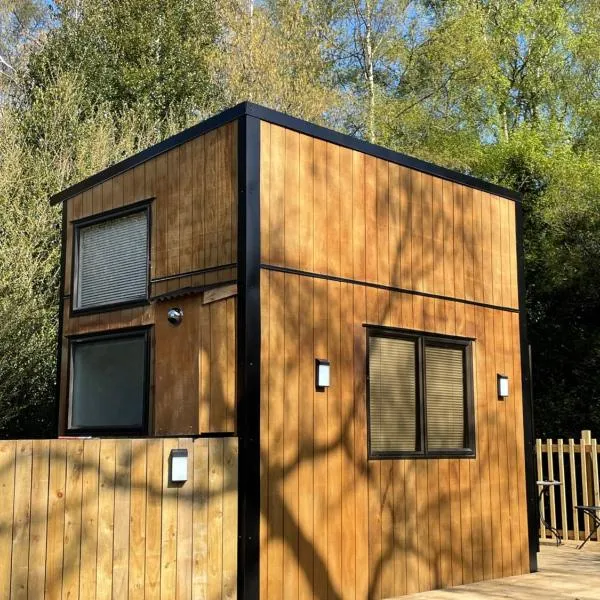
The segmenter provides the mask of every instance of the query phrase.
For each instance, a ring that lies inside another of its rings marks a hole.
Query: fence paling
[[[586,458],[586,449],[588,436],[584,430],[580,443],[581,449],[580,460],[581,458],[581,465],[583,500],[583,505],[589,505],[588,470],[588,464]],[[584,525],[584,534],[587,539],[590,532],[590,523],[588,515],[584,515],[583,519]]]
[[[542,443],[541,439],[537,439],[536,442],[537,468],[538,476],[538,480],[543,480],[543,471],[542,448]],[[545,507],[542,496],[539,503],[539,507],[541,520],[540,525],[540,538],[546,538],[546,528],[544,522],[546,521],[545,516]]]
[[[548,480],[554,481],[555,479],[553,457],[552,446],[552,440],[548,438],[547,443],[547,454],[548,476]],[[551,523],[555,528],[556,520],[556,503],[555,488],[550,486],[549,490],[549,494],[550,514]]]
[[[591,445],[592,470],[593,476],[594,502],[594,506],[600,506],[600,487],[598,467],[597,441],[593,438]]]
[[[549,488],[547,506],[543,497],[540,503],[540,516],[560,532],[563,538],[579,541],[589,534],[592,520],[586,515],[581,516],[575,507],[580,504],[589,505],[600,505],[600,482],[598,460],[598,445],[596,440],[591,438],[591,431],[583,431],[578,445],[573,439],[569,439],[566,445],[563,440],[536,440],[537,480],[559,480],[562,484],[556,488]],[[553,534],[540,522],[540,539],[555,538]],[[572,515],[572,528],[568,528],[568,514]],[[580,516],[583,520],[583,531],[580,531],[579,522]],[[569,469],[568,474],[565,465],[565,453]],[[555,469],[555,452],[557,464],[558,474]],[[570,486],[570,495],[566,487]],[[591,539],[598,539],[597,534]],[[576,459],[577,454],[580,458]]]
[[[566,498],[567,498],[565,473],[564,462],[564,443],[561,438],[558,442],[558,456],[559,480],[563,483],[559,488],[560,497],[561,519],[564,530],[569,528],[564,526],[567,522],[567,511]]]
[[[579,529],[578,512],[575,507],[578,505],[577,495],[576,474],[575,449],[575,444],[573,439],[569,439],[569,453],[570,475],[571,486],[572,504],[573,530],[574,534],[573,539],[579,540]]]

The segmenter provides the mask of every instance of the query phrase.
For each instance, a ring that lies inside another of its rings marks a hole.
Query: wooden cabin
[[[249,103],[243,103],[97,174],[52,197],[63,208],[62,297],[58,357],[58,419],[60,436],[231,437],[239,438],[237,592],[239,598],[386,598],[536,570],[537,535],[523,273],[521,198],[511,191]]]

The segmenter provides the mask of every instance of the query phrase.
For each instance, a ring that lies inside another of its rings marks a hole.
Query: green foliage
[[[167,120],[156,122],[133,111],[114,117],[104,105],[93,106],[86,97],[85,90],[77,76],[65,73],[44,89],[37,88],[27,111],[4,105],[0,111],[0,435],[51,435],[55,433],[54,419],[55,377],[60,238],[60,207],[50,207],[48,200],[50,194],[158,141],[164,132],[173,132],[179,125]]]
[[[86,99],[107,104],[111,114],[118,114],[134,108],[152,119],[163,119],[169,114],[183,115],[184,120],[193,114],[205,114],[216,106],[218,91],[211,81],[209,70],[209,54],[218,33],[215,4],[209,0],[194,0],[167,2],[160,0],[123,0],[115,3],[102,0],[66,0],[56,3],[53,26],[43,47],[32,55],[27,72],[29,94],[34,94],[39,87],[43,88],[59,73],[77,73],[86,91]]]
[[[222,33],[212,55],[213,80],[220,82],[224,105],[231,105],[247,100],[258,102],[278,110],[321,123],[325,114],[338,104],[337,93],[331,86],[330,63],[322,51],[327,28],[319,20],[321,13],[315,3],[295,0],[266,1],[255,6],[253,2],[240,2],[236,0],[223,0],[219,5],[219,15],[223,26]]]
[[[47,5],[36,0],[0,0],[0,432],[31,435],[52,433],[60,215],[46,202],[50,194],[220,109],[246,98],[520,190],[525,198],[529,330],[533,347],[535,394],[543,410],[537,411],[538,433],[545,436],[577,435],[582,428],[600,427],[600,59],[600,13],[594,0],[512,0],[332,0],[120,0],[64,0]]]

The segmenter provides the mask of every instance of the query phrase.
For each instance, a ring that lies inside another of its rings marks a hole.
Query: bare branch
[[[0,64],[2,64],[4,65],[11,70],[11,71],[16,72],[15,68],[11,65],[0,55]]]

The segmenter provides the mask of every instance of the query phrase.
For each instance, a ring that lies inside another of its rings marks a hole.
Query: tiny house
[[[521,204],[516,192],[245,102],[97,174],[52,197],[63,206],[61,313],[58,352],[58,419],[60,436],[232,437],[239,438],[237,570],[237,595],[242,598],[385,598],[536,570],[537,533],[532,445],[533,438],[524,302]]]

